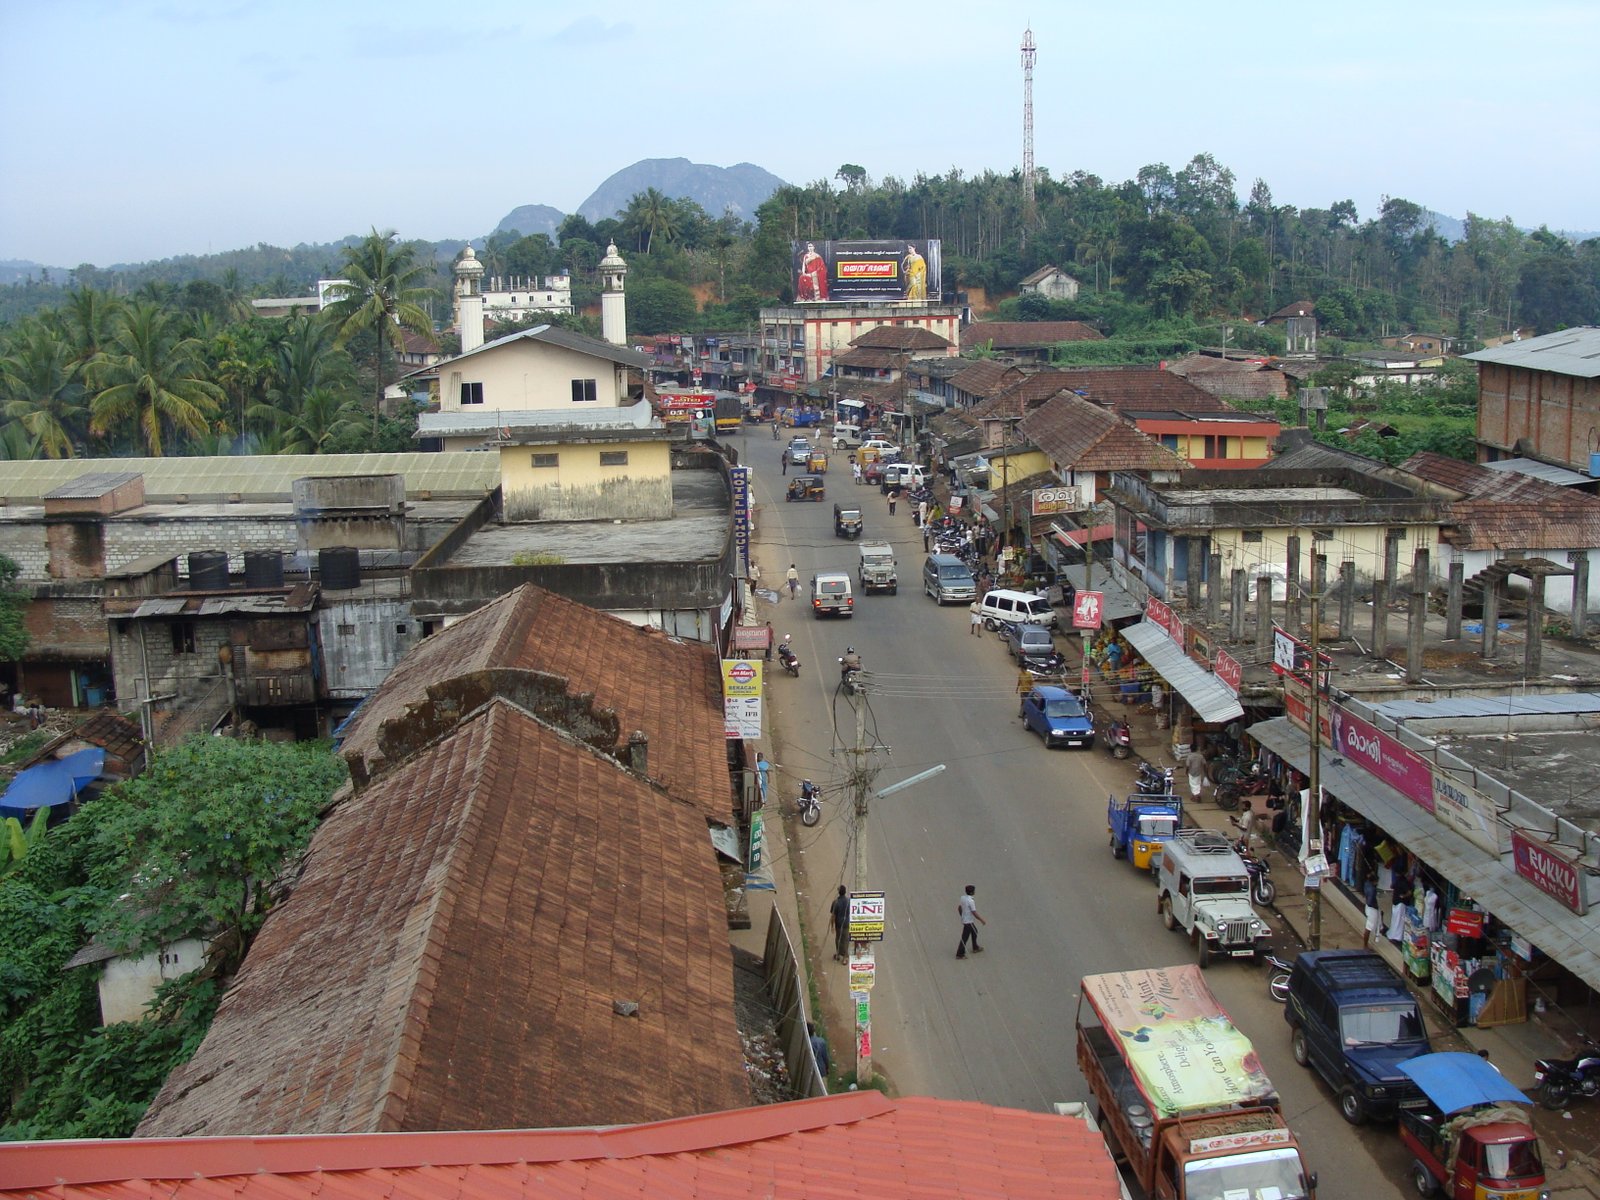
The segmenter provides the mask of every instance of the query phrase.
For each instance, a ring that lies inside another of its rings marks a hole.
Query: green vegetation
[[[31,844],[0,881],[0,1107],[0,1139],[128,1136],[171,1069],[192,1055],[206,1031],[227,977],[235,970],[274,900],[277,875],[304,849],[329,798],[344,779],[344,766],[325,744],[284,745],[202,737],[156,756],[143,776],[104,793]],[[100,1027],[95,967],[63,971],[64,964],[91,939],[118,951],[149,952],[169,940],[200,933],[211,940],[206,965],[163,986],[144,1021]]]

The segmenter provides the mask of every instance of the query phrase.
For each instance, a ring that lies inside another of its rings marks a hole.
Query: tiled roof
[[[1185,461],[1108,410],[1074,395],[1059,395],[1022,419],[1019,431],[1049,457],[1057,469],[1081,471],[1178,471],[1187,467]]]
[[[1449,505],[1448,520],[1455,528],[1450,543],[1461,550],[1551,550],[1600,548],[1600,498],[1512,472],[1495,472],[1480,465],[1453,460],[1431,452],[1421,452],[1404,462],[1401,469],[1468,495],[1466,499]]]
[[[1042,266],[1019,281],[1019,287],[1026,287],[1039,284],[1054,274],[1060,274],[1070,279],[1073,278],[1053,264]]]
[[[1017,418],[1057,394],[1067,386],[1068,371],[1044,370],[1025,375],[1008,382],[971,410],[971,415],[977,420]]]
[[[1210,392],[1173,373],[1154,368],[1080,368],[1063,372],[1066,386],[1104,406],[1119,410],[1126,408],[1143,409],[1174,409],[1193,412],[1227,409],[1227,404]]]
[[[102,710],[67,732],[52,740],[19,764],[19,770],[47,761],[60,758],[82,746],[96,746],[106,752],[106,769],[102,774],[121,777],[125,771],[141,769],[145,748],[140,726],[111,710]]]
[[[657,630],[645,628],[527,584],[499,598],[413,647],[365,703],[340,748],[358,778],[382,769],[379,735],[382,723],[402,717],[408,707],[425,699],[429,685],[459,674],[491,668],[517,668],[564,676],[573,692],[593,693],[596,705],[617,712],[622,740],[641,730],[649,739],[649,775],[676,796],[695,804],[709,818],[727,825],[733,814],[719,667],[714,651],[702,644],[678,641]]]
[[[1287,398],[1289,391],[1287,378],[1282,372],[1266,364],[1236,360],[1225,360],[1205,355],[1194,354],[1169,364],[1167,370],[1215,396],[1233,399]]]
[[[1041,349],[1063,342],[1093,340],[1103,340],[1103,335],[1087,324],[1076,321],[1044,321],[1036,322],[1009,321],[1005,322],[973,322],[960,330],[961,347],[968,349],[990,344],[996,351],[1022,349]]]
[[[858,348],[834,355],[831,361],[837,366],[876,370],[904,368],[908,360],[905,353],[873,348]]]
[[[1478,487],[1486,486],[1495,473],[1477,464],[1452,458],[1432,452],[1419,452],[1401,464],[1401,469],[1440,485],[1470,494]]]
[[[750,1104],[733,1004],[733,969],[720,882],[702,815],[621,768],[617,762],[503,700],[495,700],[415,757],[337,806],[315,835],[295,891],[271,913],[195,1056],[171,1074],[140,1125],[141,1137],[522,1128],[662,1119]],[[612,1011],[620,1000],[638,1002],[636,1016]]]
[[[1117,1200],[1121,1184],[1101,1138],[1084,1121],[975,1103],[858,1092],[673,1121],[617,1128],[187,1141],[118,1140],[16,1144],[1,1150],[7,1179],[0,1197],[63,1200],[288,1200],[335,1197],[351,1200],[527,1200],[531,1197],[674,1197],[684,1200],[877,1196],[1029,1200]]]
[[[951,341],[933,331],[919,326],[901,325],[880,325],[852,339],[851,345],[859,348],[904,351],[947,350],[951,345]]]
[[[1310,300],[1296,300],[1284,306],[1266,318],[1266,322],[1280,321],[1293,317],[1314,316],[1315,310],[1315,303]]]
[[[949,382],[951,386],[969,395],[980,397],[986,397],[1005,384],[1009,376],[1016,371],[1015,367],[993,361],[986,360],[975,362],[950,378]]]

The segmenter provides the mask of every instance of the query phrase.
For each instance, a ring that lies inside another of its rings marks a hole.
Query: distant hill
[[[695,200],[713,219],[730,210],[743,220],[753,220],[756,209],[786,182],[755,164],[741,163],[726,168],[691,162],[684,158],[642,160],[611,175],[579,206],[578,213],[592,222],[619,215],[634,195],[653,187],[671,198]]]
[[[1451,243],[1459,242],[1465,237],[1466,225],[1464,220],[1427,210],[1426,215],[1432,230]],[[1554,230],[1557,235],[1570,241],[1576,245],[1600,235],[1593,231]],[[1532,232],[1531,228],[1518,226],[1521,233],[1528,234]]]
[[[530,204],[517,207],[499,222],[494,232],[517,232],[524,236],[531,236],[542,232],[555,241],[558,228],[566,215],[551,206],[539,204]]]

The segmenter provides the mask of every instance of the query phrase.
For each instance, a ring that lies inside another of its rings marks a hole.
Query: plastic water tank
[[[318,551],[318,568],[321,587],[331,590],[344,590],[358,587],[360,580],[360,568],[359,549],[351,547],[328,547]]]
[[[278,588],[284,586],[284,564],[282,551],[274,550],[245,551],[243,558],[245,586],[249,588]]]
[[[228,554],[224,551],[209,550],[192,552],[187,555],[190,589],[196,591],[221,591],[230,588]]]

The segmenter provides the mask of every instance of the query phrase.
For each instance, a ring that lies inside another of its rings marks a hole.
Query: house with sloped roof
[[[601,615],[585,617],[572,602],[525,588],[426,641],[358,715],[342,748],[353,776],[314,837],[293,890],[270,914],[195,1056],[171,1075],[139,1126],[141,1136],[174,1137],[608,1125],[688,1116],[750,1104],[735,1013],[727,913],[708,820],[732,810],[723,734],[703,721],[712,653]],[[575,638],[569,657],[559,657],[556,640]]]
[[[140,1138],[99,1141],[14,1143],[0,1150],[5,1169],[0,1198],[78,1200],[159,1195],[168,1200],[200,1200],[224,1194],[235,1200],[386,1200],[399,1195],[414,1200],[524,1200],[547,1196],[672,1196],[687,1200],[745,1200],[757,1196],[1003,1196],[1010,1200],[1115,1200],[1125,1193],[1100,1133],[1081,1117],[1021,1111],[981,1103],[913,1097],[891,1099],[873,1090],[657,1122],[558,1129],[500,1129],[483,1132],[382,1133],[280,1138],[225,1137],[196,1143]]]
[[[1224,401],[1234,400],[1287,399],[1295,385],[1277,365],[1256,359],[1223,358],[1212,355],[1195,353],[1167,364],[1165,369]]]
[[[971,409],[1007,385],[1021,378],[1025,372],[1017,365],[979,359],[951,376],[946,382],[945,393],[948,408]]]
[[[1019,282],[1018,289],[1021,294],[1037,294],[1053,300],[1071,300],[1076,298],[1081,286],[1079,281],[1051,263],[1039,268],[1026,276]]]
[[[1226,411],[1229,407],[1224,401],[1179,375],[1154,367],[1118,367],[1072,368],[1063,371],[1068,389],[1112,410],[1139,409],[1147,410],[1166,409],[1194,412]]]
[[[1463,356],[1478,365],[1477,443],[1480,462],[1525,456],[1600,478],[1600,450],[1593,433],[1600,425],[1600,327],[1583,326],[1516,341]]]
[[[987,321],[970,323],[961,327],[959,344],[963,353],[984,348],[990,350],[997,356],[1018,361],[1050,362],[1052,349],[1059,343],[1103,339],[1103,335],[1091,326],[1079,321]]]
[[[1059,483],[1078,488],[1083,506],[1097,504],[1100,491],[1115,472],[1144,472],[1159,476],[1173,476],[1187,466],[1183,459],[1110,410],[1069,392],[1060,393],[1022,418],[1017,430],[1045,455]]]
[[[1315,357],[1318,329],[1314,302],[1310,300],[1297,300],[1285,305],[1262,321],[1263,325],[1282,326],[1285,332],[1287,356],[1295,357]]]

